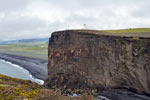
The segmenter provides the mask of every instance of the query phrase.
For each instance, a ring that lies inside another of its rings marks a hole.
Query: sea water
[[[33,77],[28,70],[25,69],[20,66],[13,64],[4,60],[1,60],[0,58],[0,74],[3,74],[11,77],[18,78],[26,80],[30,80],[37,83],[42,85],[44,82],[43,80],[40,80]]]

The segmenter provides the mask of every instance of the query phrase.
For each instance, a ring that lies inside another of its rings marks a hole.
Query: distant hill
[[[49,39],[47,38],[39,38],[37,39],[26,39],[18,40],[19,43],[25,43],[38,42],[48,42]]]
[[[12,44],[25,43],[30,43],[43,42],[48,42],[49,38],[35,38],[31,39],[25,39],[15,40],[1,41],[0,40],[0,44]]]

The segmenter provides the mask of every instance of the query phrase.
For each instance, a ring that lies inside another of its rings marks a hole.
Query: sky
[[[82,29],[83,24],[87,25],[88,29],[99,30],[113,29],[136,28],[146,28],[150,27],[150,0],[0,0],[0,40],[26,39],[27,38],[35,38],[50,37],[52,32],[57,31],[71,29]]]

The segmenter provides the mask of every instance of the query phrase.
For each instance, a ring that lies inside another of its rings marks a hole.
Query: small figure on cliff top
[[[83,30],[87,30],[88,29],[86,25],[87,24],[83,24],[82,30],[83,28]]]

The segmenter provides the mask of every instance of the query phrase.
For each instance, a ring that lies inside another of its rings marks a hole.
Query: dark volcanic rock
[[[46,81],[46,85],[51,88],[59,88],[65,90],[69,89],[76,90],[80,89],[81,90],[87,90],[94,89],[111,88],[115,88],[117,87],[130,89],[140,93],[150,93],[150,37],[134,37],[116,36],[100,34],[96,34],[90,30],[89,32],[83,31],[71,31],[66,31],[54,32],[51,37],[49,43],[49,51],[48,58],[49,56],[48,73],[48,80]]]
[[[125,89],[111,89],[109,90],[105,90],[100,93],[100,95],[105,96],[103,97],[111,98],[109,99],[103,99],[106,100],[150,100],[150,97],[146,96],[147,95],[142,95],[129,91]],[[96,97],[99,98],[99,97],[100,96]]]

